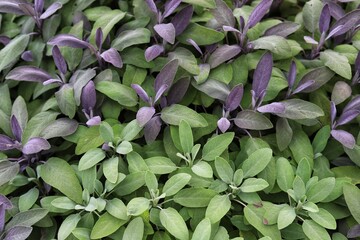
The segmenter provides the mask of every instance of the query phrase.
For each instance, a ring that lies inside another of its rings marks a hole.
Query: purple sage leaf
[[[163,19],[167,17],[172,14],[175,10],[180,4],[182,0],[168,0],[165,5],[165,9],[163,15]]]
[[[358,109],[350,109],[350,110],[343,112],[340,116],[337,121],[337,126],[345,125],[346,124],[350,122],[358,116],[359,116],[360,112],[360,110]]]
[[[170,105],[179,103],[182,100],[186,93],[190,84],[190,79],[189,77],[185,77],[180,79],[174,84],[173,84],[169,91],[167,95],[167,104]]]
[[[223,134],[225,132],[229,129],[230,125],[230,121],[227,118],[223,117],[217,121],[217,125],[220,130]]]
[[[186,28],[189,24],[192,16],[193,14],[193,7],[192,5],[188,5],[177,13],[172,19],[171,22],[173,25],[175,29],[175,35],[177,36],[181,34]]]
[[[58,2],[54,2],[56,3],[51,4],[46,10],[40,17],[40,19],[46,19],[53,15],[58,9],[62,8],[62,4]]]
[[[16,144],[15,143],[12,139],[5,135],[1,134],[0,135],[0,151],[4,151],[16,148]]]
[[[290,89],[292,89],[294,85],[296,78],[296,74],[297,70],[296,63],[293,61],[292,60],[290,67],[287,80],[288,80],[288,85]]]
[[[151,11],[157,14],[158,12],[157,8],[153,0],[145,0],[146,3]]]
[[[52,54],[55,64],[57,68],[61,73],[65,75],[67,71],[67,65],[65,60],[60,51],[59,47],[55,45],[52,50]]]
[[[230,92],[226,99],[225,104],[225,109],[229,111],[233,111],[234,110],[239,106],[243,96],[244,89],[242,84],[235,86]]]
[[[326,4],[325,4],[320,15],[319,22],[319,27],[320,33],[326,32],[328,31],[331,19],[330,10],[328,5]]]
[[[170,86],[163,84],[165,85],[162,85],[156,93],[154,101],[154,103],[158,101],[160,98],[169,87]]]
[[[269,51],[263,55],[258,63],[256,68],[254,72],[253,79],[252,89],[255,93],[255,97],[260,97],[261,93],[262,93],[267,90],[266,89],[270,80],[272,71],[273,61],[272,55]]]
[[[232,32],[241,33],[239,30],[233,27],[229,26],[224,26],[222,27],[225,32]]]
[[[232,11],[223,0],[215,0],[216,4],[216,9],[215,7],[212,11],[212,14],[215,19],[220,26],[224,26],[224,25],[232,27],[236,26],[235,25],[235,18]]]
[[[160,37],[171,44],[174,44],[175,40],[175,29],[173,24],[171,23],[167,23],[169,24],[157,24],[154,26],[154,30],[158,33]]]
[[[4,45],[5,46],[10,43],[11,40],[12,39],[6,36],[0,36],[0,43]]]
[[[355,61],[355,65],[354,63],[356,71],[360,74],[360,50],[357,55],[357,57]]]
[[[36,137],[29,139],[29,141],[23,146],[22,151],[23,153],[28,155],[37,153],[43,150],[47,150],[51,147],[48,141],[43,138]]]
[[[85,111],[91,111],[89,110],[94,109],[96,102],[96,94],[95,85],[93,81],[90,81],[83,87],[81,97],[81,102],[83,109],[87,110]]]
[[[291,93],[295,94],[299,93],[308,89],[313,85],[315,84],[315,80],[309,80],[307,81],[302,83],[297,86],[297,88]]]
[[[35,0],[34,2],[34,6],[35,10],[39,16],[43,11],[44,7],[44,0]]]
[[[96,31],[95,37],[95,41],[96,45],[97,46],[99,51],[101,51],[103,40],[103,32],[101,28],[98,28]]]
[[[165,49],[164,48],[162,45],[158,44],[151,46],[146,49],[145,52],[145,58],[147,62],[149,62],[156,58],[162,53],[163,53]]]
[[[63,82],[59,79],[49,79],[43,82],[44,87],[45,86],[53,83],[57,83],[61,85]]]
[[[178,67],[179,63],[177,59],[176,59],[167,63],[161,70],[158,74],[155,80],[154,87],[155,91],[157,92],[163,84],[164,85],[171,86],[176,74]]]
[[[39,68],[32,66],[19,66],[21,67],[17,67],[12,70],[7,74],[6,79],[21,81],[39,82],[43,82],[53,77],[50,74],[43,70]]]
[[[263,18],[270,8],[272,4],[272,0],[262,0],[253,10],[250,15],[248,19],[247,26],[248,29],[252,28],[254,26],[259,22],[260,22],[262,18]]]
[[[81,40],[74,36],[69,34],[59,34],[48,41],[48,44],[53,45],[61,46],[65,46],[75,48],[87,48],[90,46],[88,42]]]
[[[86,122],[86,125],[89,126],[96,126],[101,124],[101,120],[100,116],[95,116],[93,117]]]
[[[150,99],[147,93],[146,92],[140,85],[136,84],[131,84],[131,86],[135,91],[140,98],[144,101],[149,103],[150,101]]]
[[[331,133],[332,136],[344,146],[347,148],[352,149],[354,148],[355,144],[355,139],[353,136],[353,135],[346,131],[342,130],[332,130]]]
[[[356,9],[348,13],[338,20],[330,29],[330,31],[332,31],[336,28],[342,25],[341,30],[338,31],[334,34],[332,35],[335,37],[345,33],[349,31],[352,27],[356,26],[356,25],[360,19],[360,9]]]
[[[257,108],[257,111],[263,113],[269,113],[280,114],[285,112],[285,105],[282,103],[278,102],[275,102],[261,106]]]
[[[106,62],[110,63],[114,66],[118,68],[122,68],[123,64],[123,62],[120,55],[116,49],[112,48],[110,48],[102,53],[101,56]]]
[[[345,11],[342,8],[342,7],[337,4],[333,2],[329,2],[331,1],[327,2],[327,4],[329,7],[331,16],[335,19],[338,20],[345,15]]]
[[[348,102],[348,104],[344,107],[343,112],[344,112],[348,111],[352,109],[356,109],[360,110],[360,95],[358,95]]]
[[[187,39],[186,41],[192,45],[202,56],[203,54],[203,53],[201,49],[196,42],[192,39]]]
[[[23,131],[16,117],[15,116],[14,114],[11,118],[11,126],[12,132],[15,138],[18,142],[21,142],[22,135]]]
[[[149,144],[153,142],[159,134],[161,129],[162,122],[159,116],[155,116],[145,125],[144,132],[144,136],[147,144]]]
[[[350,238],[355,238],[360,237],[360,224],[355,224],[357,225],[352,226],[349,230],[347,234],[347,237]]]
[[[21,15],[24,15],[24,13],[18,5],[18,2],[12,1],[8,1],[4,0],[6,1],[0,1],[0,12],[3,13],[9,13]]]
[[[227,61],[233,58],[238,55],[241,51],[241,47],[238,45],[223,45],[219,47],[210,55],[208,62],[210,64],[211,68],[214,68]]]
[[[326,40],[327,40],[335,35],[337,35],[337,33],[343,29],[344,25],[340,25],[338,26],[331,31],[330,32],[325,39]]]
[[[31,51],[29,50],[24,52],[23,52],[21,56],[21,58],[25,61],[29,62],[33,61],[33,55]]]
[[[330,111],[331,123],[334,123],[337,113],[337,111],[335,103],[332,101],[330,103]]]
[[[13,205],[11,201],[5,196],[1,194],[0,195],[0,205],[4,206],[5,209],[9,209],[13,208]]]
[[[15,240],[28,239],[28,238],[32,231],[32,227],[24,226],[15,226],[11,228],[6,232],[6,238],[5,236],[4,240]]]
[[[32,5],[28,3],[19,3],[18,5],[21,10],[25,13],[25,15],[31,16],[35,16],[35,14],[36,16],[35,11]]]
[[[292,22],[283,22],[271,27],[265,31],[264,36],[277,35],[285,38],[298,30],[301,26],[302,25]]]
[[[153,107],[148,107],[144,106],[146,107],[141,107],[138,111],[136,115],[136,119],[138,123],[140,126],[141,127],[145,126],[145,124],[147,124],[153,116],[155,113],[155,108]]]

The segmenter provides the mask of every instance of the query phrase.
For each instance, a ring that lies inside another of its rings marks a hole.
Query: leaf
[[[187,39],[191,39],[197,43],[200,46],[208,45],[216,43],[220,41],[224,38],[224,34],[215,30],[200,25],[196,23],[190,23],[183,33],[178,36],[177,38],[180,42],[184,44],[190,44],[188,43],[187,43]],[[208,36],[206,38],[202,37],[204,36]]]
[[[125,155],[133,151],[133,148],[130,142],[126,141],[122,141],[116,148],[116,152],[120,154]]]
[[[138,218],[135,218],[129,223],[124,232],[123,239],[132,240],[141,240],[143,239],[144,231],[144,223],[141,217],[136,217]]]
[[[111,46],[119,51],[121,51],[126,48],[135,45],[140,44],[149,43],[150,41],[151,32],[148,29],[144,28],[136,28],[138,29],[131,30],[127,30],[120,33],[117,37],[117,38],[112,41]]]
[[[144,172],[134,172],[136,173],[131,173],[125,176],[127,177],[116,187],[115,191],[117,195],[123,196],[127,195],[135,191],[141,187],[145,184],[145,176]]]
[[[272,240],[282,240],[280,232],[277,228],[276,225],[265,225],[263,222],[263,216],[266,210],[262,207],[258,208],[256,206],[249,204],[244,209],[244,213],[245,219],[263,235],[266,236],[271,237]]]
[[[18,204],[20,212],[22,212],[28,210],[34,205],[37,200],[39,196],[39,191],[37,188],[33,188],[24,194],[20,196],[19,200],[19,204]]]
[[[13,69],[7,74],[5,78],[8,79],[20,81],[40,82],[42,83],[52,78],[52,76],[47,72],[39,68],[32,66],[21,66]]]
[[[181,1],[184,2],[195,5],[206,8],[214,8],[216,7],[215,2],[214,0],[185,0]]]
[[[279,118],[276,123],[276,139],[279,150],[282,151],[286,149],[289,145],[292,139],[293,133],[293,132],[286,118]]]
[[[290,100],[285,100],[281,102],[285,105],[285,112],[283,113],[277,113],[278,116],[290,119],[315,119],[315,118],[323,116],[324,114],[323,110],[318,106],[315,104],[299,99],[288,99]]]
[[[241,52],[241,47],[237,45],[223,45],[219,47],[209,56],[208,63],[209,63],[211,68],[215,68],[219,66],[221,64],[233,58]]]
[[[129,218],[127,214],[127,209],[125,205],[121,200],[117,198],[113,198],[113,199],[107,201],[106,207],[106,211],[115,217],[122,220],[126,220]]]
[[[199,114],[193,110],[185,106],[176,104],[174,104],[169,107],[164,108],[161,113],[161,119],[168,124],[173,125],[179,125],[181,121],[182,120],[186,120],[192,128],[193,127],[206,127],[208,124],[206,120]]]
[[[193,140],[193,136],[191,128],[189,124],[184,120],[180,122],[179,129],[179,136],[182,149],[184,153],[190,153],[193,146],[194,145]]]
[[[289,161],[286,159],[282,157],[281,157],[276,161],[277,177],[277,183],[281,190],[282,190],[285,192],[290,189],[292,189],[292,187],[293,181],[295,176],[294,171]]]
[[[103,171],[104,175],[108,181],[115,184],[118,178],[118,167],[119,161],[118,157],[113,157],[103,161]]]
[[[255,151],[243,162],[242,167],[244,174],[244,178],[251,177],[253,177],[265,169],[265,168],[270,161],[272,157],[272,150],[269,148],[262,148]]]
[[[188,240],[189,238],[189,233],[186,225],[184,220],[180,214],[174,209],[170,207],[169,208],[163,209],[160,210],[160,222],[169,233],[178,239],[183,240]]]
[[[324,178],[322,179],[318,182],[314,184],[307,190],[306,194],[308,201],[314,202],[315,203],[320,202],[326,198],[331,192],[333,189],[335,185],[335,178],[333,177],[327,177],[329,178]]]
[[[204,207],[208,206],[208,205],[211,200],[217,193],[216,191],[210,189],[200,188],[186,188],[188,189],[183,189],[178,192],[173,198],[175,202],[183,206],[193,208],[200,207]]]
[[[7,231],[6,236],[4,239],[4,240],[21,239],[28,239],[28,238],[31,233],[33,228],[31,227],[20,226],[16,226],[14,227],[13,227]]]
[[[275,54],[274,58],[277,59],[284,59],[288,58],[292,56],[291,47],[286,39],[280,36],[272,35],[271,36],[267,36],[261,37],[251,42],[253,44],[253,48],[256,49],[263,49],[268,50]]]
[[[160,71],[155,80],[154,85],[155,92],[158,93],[161,88],[165,85],[168,89],[172,84],[174,79],[177,71],[178,70],[179,62],[178,60],[175,60],[168,62]]]
[[[315,155],[317,153],[321,153],[325,148],[327,144],[328,140],[330,136],[330,126],[327,125],[327,126],[322,127],[317,133],[315,136],[313,141],[312,144],[314,151]]]
[[[79,171],[83,171],[90,168],[94,166],[105,158],[106,156],[103,150],[98,148],[94,148],[86,152],[81,158],[79,162],[78,169]]]
[[[152,172],[155,174],[167,174],[172,172],[176,170],[177,168],[175,164],[168,158],[159,156],[155,156],[157,157],[153,157],[146,159],[145,160],[145,161],[151,172]]]
[[[28,44],[30,37],[30,35],[25,34],[27,35],[20,35],[10,41],[10,43],[0,50],[0,60],[1,58],[0,67],[0,72],[7,67],[22,54],[25,50]]]
[[[223,0],[216,0],[216,9],[215,7],[212,11],[212,14],[217,22],[220,26],[229,26],[234,27],[235,23],[235,18],[232,11]]]
[[[20,169],[20,165],[17,163],[13,163],[9,161],[3,160],[4,161],[0,161],[0,186],[4,185],[6,183],[14,178],[18,173]]]
[[[322,208],[321,209],[320,207],[318,212],[310,212],[308,216],[318,224],[323,227],[328,229],[332,229],[335,230],[337,225],[336,222],[335,218],[329,212]]]
[[[206,160],[207,161],[212,161],[217,157],[221,155],[228,147],[232,141],[234,137],[234,133],[223,133],[225,134],[218,135],[214,137],[207,141],[203,148],[202,153],[202,159]]]
[[[216,157],[215,160],[215,168],[217,173],[221,180],[228,184],[229,184],[232,182],[234,174],[234,172],[229,163],[224,158],[220,157]]]
[[[160,37],[171,44],[174,44],[175,40],[175,29],[173,24],[171,23],[164,24],[164,23],[162,24],[157,24],[153,27],[157,34],[158,33]]]
[[[289,146],[293,156],[293,158],[298,164],[304,157],[308,160],[311,167],[313,166],[313,163],[314,155],[311,143],[308,136],[307,135],[304,131],[298,129],[294,131],[294,134],[291,142]]]
[[[319,18],[323,7],[323,3],[321,1],[317,0],[311,0],[307,2],[306,2],[303,8],[303,16],[302,16],[305,28],[306,28],[309,32],[314,33],[318,27]]]
[[[113,100],[118,102],[121,105],[128,107],[132,107],[137,105],[137,96],[134,90],[131,88],[122,84],[115,82],[106,81],[102,81],[96,84],[96,90],[97,90]]]
[[[191,170],[197,175],[201,177],[208,178],[212,178],[213,174],[213,172],[211,166],[206,162],[202,161],[195,164],[191,167]]]
[[[78,155],[82,154],[90,150],[99,146],[104,143],[104,141],[101,136],[99,132],[99,126],[93,126],[93,127],[82,129],[81,132],[79,127],[78,131],[74,133],[77,134],[78,133],[81,137],[77,140],[76,139],[77,145],[75,150],[75,154]]]
[[[59,240],[65,240],[72,232],[76,227],[81,218],[80,214],[71,214],[70,216],[69,214],[61,224],[59,228],[59,230],[57,236]]]
[[[290,35],[298,30],[301,26],[300,24],[288,21],[289,22],[283,22],[276,25],[267,29],[264,34],[264,36],[276,35],[279,36],[286,38],[289,34]]]
[[[78,122],[74,120],[66,118],[61,118],[56,120],[52,123],[48,125],[45,129],[43,129],[39,136],[45,139],[48,139],[56,137],[62,137],[67,136],[73,134],[76,130],[78,126]]]
[[[231,202],[228,195],[215,195],[211,200],[209,203],[208,207],[206,208],[205,217],[210,219],[211,223],[213,224],[218,222],[227,214],[231,207]]]
[[[246,178],[242,184],[239,189],[243,192],[248,193],[257,192],[262,190],[268,187],[269,185],[264,179],[258,178],[248,178],[247,180]]]
[[[82,189],[78,179],[76,176],[75,172],[71,166],[65,161],[59,158],[52,157],[45,164],[41,166],[40,176],[46,183],[57,189],[72,200],[80,204],[82,203]]]
[[[180,47],[179,47],[174,50],[168,54],[169,58],[169,60],[174,60],[174,59],[178,60],[179,66],[181,67],[190,73],[194,75],[196,75],[200,74],[200,69],[198,65],[197,60],[193,54],[192,52],[191,52],[187,49]]]
[[[77,109],[75,100],[74,95],[74,89],[68,84],[66,84],[62,86],[59,91],[55,93],[55,96],[58,103],[58,105],[62,113],[63,113],[70,118],[72,118],[75,116],[76,110]]]
[[[248,19],[248,21],[246,25],[248,29],[252,28],[253,27],[259,22],[260,22],[262,18],[263,18],[270,8],[272,4],[273,1],[271,0],[262,0],[252,11]]]
[[[273,128],[273,125],[269,119],[262,114],[260,113],[249,110],[244,110],[240,112],[239,112],[234,120],[235,124],[240,128],[254,130],[264,130]]]
[[[322,67],[316,68],[312,70],[311,70],[304,75],[298,84],[298,86],[305,84],[310,81],[314,80],[316,82],[310,86],[303,90],[301,91],[307,93],[312,92],[316,90],[325,84],[335,75],[333,71],[329,70],[330,69],[324,66]]]
[[[360,190],[357,186],[350,184],[345,184],[343,188],[344,196],[346,203],[352,215],[357,222],[360,223],[360,204],[359,200],[360,194]]]
[[[331,239],[327,231],[322,227],[316,223],[312,220],[305,220],[302,225],[302,228],[306,236],[311,240],[331,240]]]
[[[210,240],[211,234],[211,223],[209,219],[208,218],[204,218],[204,219],[200,221],[198,225],[196,227],[193,234],[191,239],[194,240]]]
[[[347,57],[344,56],[334,51],[330,50],[326,50],[320,53],[320,59],[324,62],[325,66],[326,66],[339,75],[345,78],[346,79],[350,80],[352,76],[351,67],[351,66],[348,61]]]
[[[184,173],[179,173],[174,175],[166,181],[162,190],[163,191],[161,192],[166,194],[166,197],[172,196],[174,195],[184,187],[190,181],[191,177],[191,175]]]
[[[279,231],[280,230],[285,228],[291,224],[295,220],[296,216],[295,210],[294,207],[287,205],[285,207],[281,209],[279,213],[277,223]]]
[[[117,218],[114,217],[108,213],[104,213],[96,222],[92,229],[90,238],[95,239],[99,239],[108,236],[113,233],[117,230],[128,221],[126,220],[121,220]]]
[[[8,230],[15,226],[20,226],[29,227],[33,225],[42,219],[48,214],[48,210],[40,208],[35,208],[27,211],[17,213],[6,225],[5,230]]]
[[[112,29],[119,21],[125,17],[126,13],[121,11],[117,9],[109,11],[108,11],[102,14],[101,17],[96,20],[93,27],[89,39],[90,37],[90,43],[94,45],[95,45],[95,40],[96,30],[101,27],[103,34],[104,38],[103,41],[104,41],[106,37]]]
[[[141,215],[144,212],[149,209],[150,205],[150,200],[146,198],[142,197],[138,197],[136,198],[132,198],[129,202],[127,206],[127,215],[130,216],[137,216]]]

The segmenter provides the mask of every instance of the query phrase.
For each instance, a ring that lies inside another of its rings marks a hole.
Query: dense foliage
[[[360,0],[316,0],[304,1],[282,0],[132,0],[0,0],[0,239],[114,239],[137,240],[147,239],[240,240],[278,240],[282,239],[339,240],[360,237],[360,141],[360,53]]]

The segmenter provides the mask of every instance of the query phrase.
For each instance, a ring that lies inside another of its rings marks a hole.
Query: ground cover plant
[[[0,7],[0,239],[12,240],[31,239],[114,239],[137,240],[145,239],[216,240],[276,240],[285,239],[336,240],[360,238],[360,116],[360,0],[323,1],[263,0],[132,0],[1,0]]]

